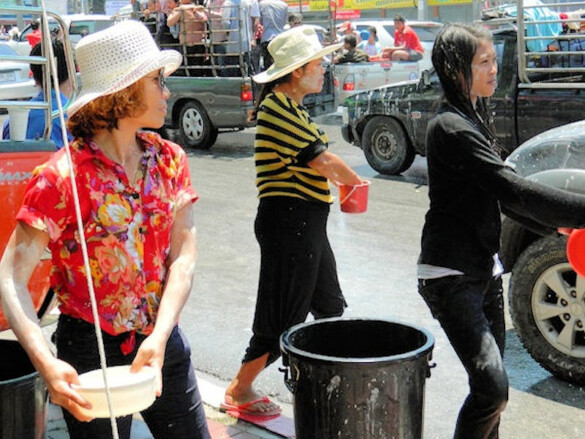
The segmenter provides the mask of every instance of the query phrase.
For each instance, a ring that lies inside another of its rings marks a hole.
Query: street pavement
[[[380,176],[368,165],[361,150],[345,143],[340,134],[339,121],[335,116],[317,119],[331,140],[330,149],[339,155],[363,177],[371,180],[368,210],[365,214],[347,214],[340,212],[338,200],[332,207],[328,228],[329,237],[337,260],[340,281],[349,306],[344,316],[351,318],[377,318],[413,324],[426,328],[434,335],[433,368],[425,387],[424,439],[447,439],[452,437],[458,411],[468,391],[466,375],[439,325],[432,317],[416,290],[416,265],[421,231],[428,203],[425,160],[419,157],[411,169],[399,177]],[[214,390],[210,408],[219,403],[223,390],[237,371],[251,333],[259,266],[259,250],[253,234],[253,226],[257,203],[254,180],[253,142],[254,130],[220,134],[217,143],[210,150],[188,150],[193,183],[201,198],[195,205],[199,255],[195,283],[180,322],[192,345],[194,364],[201,382],[211,383]],[[506,310],[507,338],[505,361],[510,380],[510,400],[502,419],[500,437],[507,439],[580,439],[585,437],[585,389],[556,379],[532,360],[519,341]],[[257,390],[282,404],[288,417],[292,417],[293,396],[284,385],[280,359],[261,374],[257,382]]]

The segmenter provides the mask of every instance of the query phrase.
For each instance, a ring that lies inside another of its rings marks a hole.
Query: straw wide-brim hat
[[[180,53],[174,50],[160,50],[146,27],[138,21],[132,20],[127,20],[114,25],[106,29],[89,35],[81,39],[75,50],[76,61],[81,75],[81,92],[73,101],[66,111],[70,117],[84,106],[97,98],[117,92],[129,86],[151,72],[157,70],[164,69],[165,76],[169,75],[179,67],[182,61],[182,57]]]
[[[268,45],[268,50],[273,59],[273,64],[265,71],[253,76],[253,80],[258,83],[266,83],[277,79],[293,71],[311,61],[320,58],[341,48],[343,43],[326,46],[322,46],[314,29],[311,26],[301,25],[283,32],[274,38]]]

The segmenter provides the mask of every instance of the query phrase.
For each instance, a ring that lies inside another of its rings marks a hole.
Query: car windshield
[[[420,42],[434,42],[437,35],[441,28],[441,27],[436,25],[428,26],[410,25],[415,32],[419,38]],[[393,24],[384,25],[385,30],[391,35],[394,36],[395,29]]]

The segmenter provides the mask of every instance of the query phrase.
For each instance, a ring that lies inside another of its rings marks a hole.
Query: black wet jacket
[[[493,256],[499,249],[501,224],[500,208],[515,217],[552,227],[581,228],[585,226],[585,197],[526,180],[504,164],[500,157],[493,151],[488,141],[472,120],[447,104],[443,104],[438,113],[430,122],[427,130],[426,147],[428,165],[430,208],[426,215],[422,236],[422,248],[419,263],[454,269],[473,276],[484,278],[492,276]]]

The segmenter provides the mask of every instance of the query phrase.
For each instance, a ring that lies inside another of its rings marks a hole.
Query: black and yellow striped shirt
[[[328,149],[328,140],[325,134],[311,119],[306,109],[287,97],[283,93],[277,92],[266,96],[259,109],[256,129],[255,146],[256,185],[258,189],[260,198],[272,196],[285,196],[326,203],[333,203],[328,180],[306,164]]]

